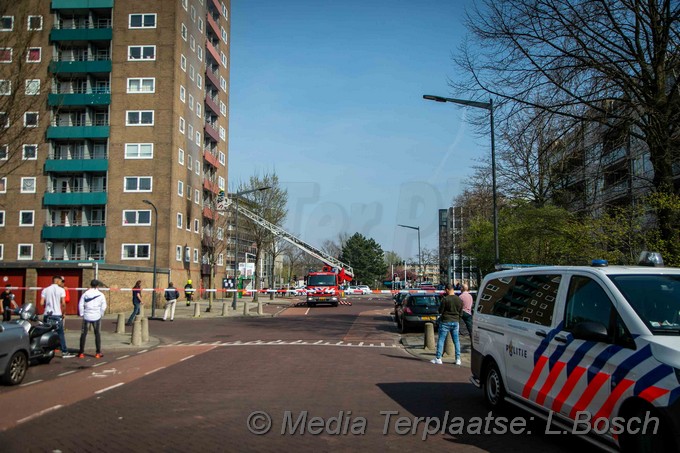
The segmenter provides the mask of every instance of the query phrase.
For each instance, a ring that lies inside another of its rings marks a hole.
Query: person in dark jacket
[[[456,295],[452,285],[447,284],[445,290],[447,295],[443,297],[439,309],[440,316],[439,320],[438,339],[435,358],[430,361],[435,364],[443,364],[441,359],[445,342],[449,332],[451,332],[455,349],[456,365],[461,365],[459,334],[459,325],[463,308],[463,301]]]

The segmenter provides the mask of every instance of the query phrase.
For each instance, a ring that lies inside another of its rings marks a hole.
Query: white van
[[[486,402],[492,408],[506,401],[547,420],[546,429],[586,435],[586,439],[606,449],[618,446],[625,451],[680,451],[680,268],[607,266],[605,262],[594,263],[592,267],[535,267],[496,272],[485,276],[475,303],[471,359],[472,383],[483,389]]]

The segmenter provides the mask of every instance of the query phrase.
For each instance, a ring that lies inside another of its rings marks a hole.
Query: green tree
[[[354,281],[358,283],[373,285],[376,281],[381,281],[385,274],[387,266],[384,260],[384,253],[380,245],[373,239],[368,239],[359,233],[355,233],[344,244],[339,260],[353,267],[354,273]]]

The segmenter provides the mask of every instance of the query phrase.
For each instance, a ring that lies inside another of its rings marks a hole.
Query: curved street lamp
[[[418,277],[421,283],[422,283],[422,278],[423,272],[421,264],[421,249],[420,234],[420,230],[419,226],[412,226],[399,224],[398,226],[401,227],[417,230],[418,234],[418,251]]]
[[[423,95],[423,99],[444,103],[449,102],[461,105],[485,109],[489,111],[490,115],[491,153],[492,177],[493,220],[494,244],[495,255],[494,260],[497,266],[500,262],[499,244],[498,223],[497,193],[496,174],[495,147],[493,105],[493,101],[491,98],[488,102],[482,102],[444,97],[431,95]]]
[[[153,279],[152,306],[151,319],[155,318],[156,298],[157,272],[157,247],[158,225],[158,214],[156,206],[152,202],[147,199],[143,199],[143,203],[150,205],[154,211],[154,247],[153,270]]]

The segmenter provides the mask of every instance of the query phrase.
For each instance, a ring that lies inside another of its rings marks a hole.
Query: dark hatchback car
[[[436,323],[439,315],[440,296],[435,294],[408,294],[400,303],[395,306],[395,320],[401,332],[405,333],[417,326],[421,328],[428,322]]]

